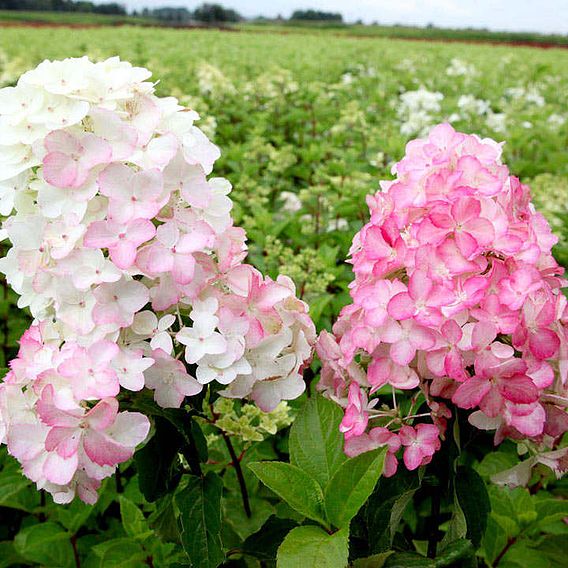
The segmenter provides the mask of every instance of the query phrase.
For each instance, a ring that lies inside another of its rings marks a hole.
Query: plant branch
[[[70,538],[71,545],[72,545],[75,563],[76,568],[80,568],[81,564],[79,554],[77,548],[77,537],[78,536],[74,535]]]
[[[502,559],[511,547],[516,542],[517,538],[516,537],[513,537],[509,538],[507,543],[495,559],[493,566],[494,568],[497,567]]]

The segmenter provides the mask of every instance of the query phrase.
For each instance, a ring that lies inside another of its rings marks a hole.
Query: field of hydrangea
[[[76,485],[77,495],[90,506],[53,487],[67,485],[49,479],[45,492],[20,474],[20,464],[0,445],[0,566],[88,567],[138,566],[213,568],[217,566],[286,568],[454,567],[553,568],[563,566],[568,526],[568,484],[556,476],[567,469],[565,412],[546,419],[558,427],[548,440],[538,439],[524,420],[530,411],[512,413],[502,436],[510,438],[493,450],[493,433],[469,430],[462,410],[479,406],[470,391],[452,399],[462,409],[453,416],[412,390],[419,384],[412,362],[417,351],[434,350],[423,328],[441,329],[448,346],[426,360],[429,371],[436,377],[464,381],[460,374],[474,366],[451,358],[468,325],[444,311],[453,324],[443,327],[434,290],[418,266],[407,267],[415,276],[393,291],[389,282],[389,317],[405,322],[388,342],[391,360],[359,334],[348,307],[333,330],[343,352],[358,350],[351,363],[366,367],[370,383],[353,390],[346,384],[337,385],[339,367],[352,379],[350,363],[335,356],[338,345],[330,334],[351,293],[365,295],[353,273],[368,276],[368,259],[351,243],[359,230],[359,244],[370,241],[369,216],[407,215],[409,227],[430,205],[393,191],[392,204],[371,197],[380,189],[379,181],[394,179],[392,167],[407,154],[407,168],[399,165],[399,180],[427,166],[428,147],[419,161],[408,141],[426,136],[437,123],[450,123],[458,131],[504,142],[502,160],[512,174],[530,186],[533,201],[559,239],[552,253],[561,266],[568,266],[568,50],[335,36],[332,34],[222,32],[127,28],[56,29],[5,28],[0,31],[0,88],[13,86],[24,72],[45,60],[87,56],[96,62],[115,56],[152,71],[157,96],[173,96],[201,117],[195,123],[221,151],[211,176],[222,176],[232,184],[232,221],[247,232],[248,263],[278,283],[257,304],[282,303],[272,327],[287,326],[298,359],[294,372],[303,372],[308,395],[291,385],[276,391],[239,384],[228,387],[230,397],[217,397],[220,387],[247,373],[251,364],[269,372],[280,351],[257,351],[248,331],[230,378],[201,358],[217,354],[221,337],[210,314],[233,309],[239,281],[228,279],[221,296],[194,302],[189,316],[169,308],[167,283],[160,285],[158,318],[152,312],[117,327],[148,341],[164,357],[144,384],[153,397],[120,392],[121,410],[126,407],[151,417],[151,440],[130,460],[135,445],[147,437],[150,421],[122,447],[124,458],[101,465],[99,483]],[[133,213],[118,188],[129,168],[108,166],[97,180],[101,193],[109,200],[110,224],[141,221],[131,249],[119,248],[105,217],[97,216],[84,237],[84,247],[107,250],[115,271],[138,267],[147,278],[171,270],[175,287],[190,285],[196,256],[227,249],[227,257],[240,264],[243,233],[237,228],[226,241],[218,228],[229,214],[226,182],[213,182],[218,211],[206,218],[211,227],[192,229],[193,244],[163,269],[169,223],[158,212],[167,199],[146,215]],[[549,395],[546,372],[553,374],[556,339],[522,348],[515,326],[474,334],[469,351],[483,350],[495,339],[493,357],[527,361],[535,396],[503,394],[505,413],[513,404],[529,407],[541,396],[558,397],[548,400],[552,409],[567,403],[565,388]],[[18,340],[42,308],[3,285],[0,368],[18,355]],[[81,188],[93,169],[110,162],[104,144],[95,149],[84,172],[67,178],[60,172],[60,157],[48,159],[75,140],[47,135],[43,178],[55,188]],[[448,252],[452,258],[473,257],[470,241],[495,248],[487,255],[505,266],[506,251],[521,247],[522,237],[499,242],[494,229],[474,220],[467,239]],[[472,174],[471,186],[482,188],[483,206],[467,195],[451,212],[461,231],[473,217],[491,216],[494,227],[506,222],[487,213],[491,182]],[[173,393],[161,383],[163,374],[179,382],[185,366],[165,353],[172,350],[171,329],[180,323],[175,340],[187,348],[185,358],[190,366],[199,363],[195,381]],[[77,339],[83,369],[63,364],[57,370],[72,382],[97,359],[117,357],[100,345],[87,352]],[[44,388],[39,412],[55,428],[84,428],[53,412],[55,393]],[[562,298],[551,259],[537,266],[547,276],[546,294],[561,299],[546,324],[561,319]],[[535,284],[530,269],[511,283],[508,315],[523,308],[522,287]],[[33,206],[18,200],[15,192],[0,180],[0,216]],[[47,193],[38,207],[51,219],[70,206],[61,193]],[[154,155],[144,146],[132,160],[136,170],[152,169],[169,150],[160,147]],[[199,137],[202,150],[184,154],[188,164],[211,164],[218,155]],[[319,334],[318,354],[303,370],[315,337],[302,303],[293,299],[290,277]],[[497,169],[499,145],[488,142],[465,157],[481,152],[491,167]],[[57,316],[73,329],[73,340],[85,334],[76,312]],[[520,187],[504,208],[529,210]],[[100,309],[94,323],[108,325],[124,315]],[[362,425],[362,406],[376,421],[375,438]],[[408,319],[409,302],[430,309],[422,318]],[[177,188],[189,204],[199,210],[199,193]],[[528,253],[518,257],[519,271],[538,262]],[[21,448],[17,457],[29,478],[33,467]],[[104,113],[90,117],[96,130],[112,120]],[[80,393],[79,400],[109,397],[105,390]],[[542,251],[547,232],[535,221],[537,240]],[[387,405],[368,404],[367,395],[389,398]],[[395,441],[386,428],[403,416]],[[96,296],[97,306],[112,304],[112,293]],[[439,241],[442,220],[424,238]],[[51,253],[63,275],[65,252]],[[81,289],[82,266],[72,275],[76,289]],[[387,316],[375,312],[367,316],[381,326]],[[199,325],[212,327],[204,338],[193,333]],[[133,314],[149,301],[144,288]],[[487,383],[500,376],[488,362]],[[435,130],[444,141],[452,140],[451,130]],[[19,232],[6,227],[16,250]],[[97,407],[84,404],[95,425]],[[555,439],[546,455],[537,445]],[[120,464],[113,479],[103,467]],[[327,399],[344,401],[345,413]],[[537,325],[523,324],[523,332],[532,333]],[[0,153],[0,169],[11,160]],[[104,411],[116,417],[119,404]],[[419,423],[432,415],[436,425]],[[157,241],[137,251],[157,233]],[[292,495],[287,486],[304,488]]]

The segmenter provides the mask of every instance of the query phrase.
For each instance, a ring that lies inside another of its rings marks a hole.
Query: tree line
[[[192,10],[182,7],[170,7],[166,6],[152,9],[145,8],[140,11],[134,11],[131,15],[144,17],[175,24],[184,24],[192,21],[206,23],[233,23],[245,19],[236,11],[215,3],[205,3]],[[0,10],[15,10],[93,13],[124,16],[128,14],[126,7],[118,2],[96,3],[86,0],[0,0]],[[342,14],[308,9],[294,11],[289,20],[343,22]]]
[[[55,12],[76,12],[93,13],[113,15],[127,15],[126,7],[116,2],[102,3],[96,3],[84,0],[75,1],[69,0],[0,0],[0,10],[50,11]]]

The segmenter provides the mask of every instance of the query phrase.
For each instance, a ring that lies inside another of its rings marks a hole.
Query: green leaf
[[[251,517],[247,517],[244,510],[242,500],[240,496],[232,496],[223,499],[222,503],[223,509],[223,518],[231,527],[239,537],[243,540],[257,531],[274,512],[274,508],[269,502],[264,499],[256,498],[250,498],[249,501],[251,509]]]
[[[32,486],[31,482],[18,471],[11,473],[2,470],[0,477],[0,507],[7,507],[22,510],[26,512],[32,512],[39,504],[39,492]]]
[[[486,455],[477,467],[477,470],[480,475],[485,477],[489,477],[509,469],[518,463],[518,458],[514,453],[503,451],[496,451]]]
[[[14,543],[16,552],[28,561],[51,567],[64,568],[74,566],[74,555],[72,546],[70,540],[70,535],[61,527],[57,524],[52,522],[44,522],[44,523],[33,525],[23,529],[15,536]]]
[[[179,529],[176,517],[176,513],[173,495],[168,494],[156,503],[156,507],[148,518],[148,524],[159,537],[166,541],[176,542],[181,544],[179,537]]]
[[[411,472],[403,468],[394,477],[388,478],[382,477],[370,498],[366,513],[366,521],[368,532],[372,536],[371,543],[371,552],[376,553],[386,551],[390,549],[401,519],[408,505],[421,484],[421,474],[415,471]]]
[[[403,552],[401,553],[396,553],[389,557],[384,565],[385,568],[436,568],[435,561],[415,553],[409,553]]]
[[[331,535],[320,528],[315,526],[302,526],[293,529],[285,538],[278,550],[277,557],[277,568],[344,568],[348,563],[348,532],[345,528]]]
[[[291,520],[279,518],[273,515],[264,524],[258,531],[248,537],[244,542],[241,548],[243,553],[261,560],[275,560],[277,555],[277,551],[285,537],[293,528],[297,527],[297,523]]]
[[[489,517],[485,533],[482,544],[482,548],[484,553],[484,557],[491,566],[494,561],[507,544],[508,540],[508,535],[506,531],[496,520],[493,513]]]
[[[21,564],[26,563],[22,556],[17,553],[14,547],[14,542],[4,541],[0,543],[0,568],[9,568]]]
[[[138,568],[144,565],[147,555],[144,551],[139,543],[132,539],[128,538],[118,538],[109,540],[97,545],[93,546],[91,555],[88,558],[84,568]]]
[[[293,509],[305,516],[322,524],[327,527],[323,503],[323,494],[319,485],[307,473],[296,466],[282,462],[257,462],[247,465],[261,482],[289,504]]]
[[[472,545],[471,541],[465,539],[461,539],[452,543],[444,549],[444,551],[437,556],[435,560],[435,564],[436,568],[444,568],[452,566],[458,566],[461,568],[466,568],[470,566],[476,568],[475,550]]]
[[[373,491],[383,470],[385,455],[388,448],[384,447],[371,452],[367,452],[344,462],[331,479],[325,490],[325,506],[327,517],[332,524],[339,528],[347,527],[352,519],[367,500]]]
[[[547,557],[552,567],[560,567],[566,564],[566,537],[563,535],[546,535],[536,548],[540,552]]]
[[[223,562],[224,556],[220,535],[221,523],[221,497],[223,486],[222,480],[214,472],[210,472],[203,478],[190,476],[188,484],[176,497],[176,502],[180,512],[181,539],[184,549],[194,568],[215,568]]]
[[[119,499],[122,525],[127,535],[137,540],[144,540],[152,535],[153,531],[149,529],[147,521],[142,512],[134,503],[122,496]]]
[[[447,526],[447,529],[440,545],[440,549],[446,549],[450,544],[463,539],[466,538],[468,526],[466,517],[458,499],[454,488],[454,498],[452,514]]]
[[[203,463],[207,462],[208,458],[208,448],[206,439],[200,426],[196,421],[192,419],[191,422],[191,434],[194,439],[199,461]]]
[[[314,396],[306,401],[291,427],[289,439],[290,462],[302,469],[318,482],[323,490],[343,462],[347,459],[343,451],[343,439],[339,429],[339,425],[342,419],[341,409],[331,401],[321,396]]]
[[[94,511],[94,507],[86,504],[77,499],[70,504],[63,507],[58,505],[55,509],[54,518],[71,533],[74,534],[85,524],[87,520]]]
[[[521,541],[513,545],[502,558],[499,563],[499,568],[557,568],[567,565],[565,563],[558,565],[551,564],[549,558],[540,551],[529,547],[526,543]]]
[[[352,564],[353,568],[383,568],[387,560],[395,551],[389,551],[382,553],[376,554],[366,558],[360,558],[355,560]]]
[[[568,501],[564,499],[543,499],[536,502],[535,506],[537,514],[537,519],[539,526],[543,527],[550,523],[561,520],[568,517]]]
[[[171,422],[159,416],[155,420],[155,432],[153,437],[147,442],[145,446],[135,453],[135,462],[138,473],[138,479],[140,490],[148,501],[153,502],[175,488],[180,478],[176,473],[177,456],[184,439]]]

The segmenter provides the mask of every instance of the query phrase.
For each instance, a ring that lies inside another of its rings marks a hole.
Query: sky
[[[465,27],[488,28],[494,30],[525,31],[535,31],[547,33],[568,33],[568,0],[208,0],[235,9],[245,17],[263,16],[274,17],[281,13],[286,18],[296,9],[311,8],[342,13],[346,22],[361,19],[367,23],[375,21],[385,24],[427,25],[429,22],[442,27]],[[174,6],[184,6],[192,10],[204,0],[118,0],[130,9],[139,9],[145,7]]]

